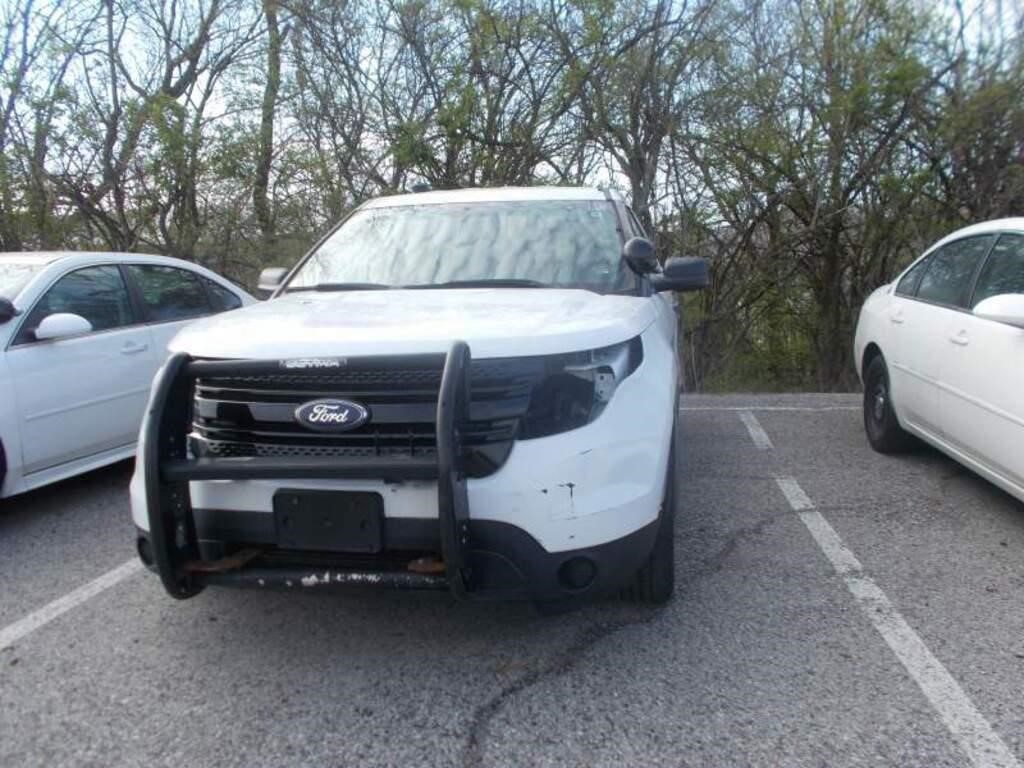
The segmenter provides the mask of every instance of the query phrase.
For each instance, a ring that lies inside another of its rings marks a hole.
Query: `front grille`
[[[341,369],[199,377],[195,381],[190,449],[196,457],[425,457],[435,455],[437,405],[444,359],[439,355],[435,362],[418,358],[406,367],[389,360],[388,367],[373,367],[372,362],[362,362]],[[470,419],[461,432],[467,474],[478,477],[494,472],[506,460],[535,386],[544,375],[544,362],[534,357],[472,362]],[[309,431],[294,420],[295,409],[305,402],[322,398],[343,398],[360,403],[370,411],[370,421],[349,432],[335,433]]]

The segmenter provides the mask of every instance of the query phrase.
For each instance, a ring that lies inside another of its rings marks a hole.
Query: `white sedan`
[[[938,242],[893,282],[876,290],[865,302],[856,330],[855,361],[864,386],[864,421],[868,438],[874,449],[888,454],[908,447],[911,434],[926,441],[1024,501],[1024,217],[989,222],[961,229]]]
[[[53,252],[0,254],[0,499],[132,456],[151,381],[165,357],[167,344],[180,328],[193,319],[253,303],[256,299],[220,276],[194,264],[171,258],[135,254]]]

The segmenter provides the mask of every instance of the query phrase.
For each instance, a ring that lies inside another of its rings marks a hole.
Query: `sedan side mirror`
[[[55,313],[44,318],[34,332],[35,338],[40,341],[62,339],[89,333],[93,330],[91,323],[82,316],[70,313]]]
[[[0,325],[4,324],[17,315],[17,311],[12,302],[8,299],[4,297],[0,297]]]
[[[258,286],[258,290],[269,294],[274,292],[282,285],[289,269],[281,267],[269,267],[262,270],[259,277]]]
[[[709,267],[707,259],[694,257],[672,257],[666,262],[663,273],[651,277],[652,285],[655,291],[677,291],[684,292],[705,289],[709,283]]]
[[[650,274],[658,271],[660,267],[656,257],[654,245],[651,241],[641,237],[632,237],[623,245],[623,257],[631,269],[638,274]]]
[[[984,300],[975,306],[973,310],[974,316],[1024,329],[1024,294],[1015,293],[997,295]]]

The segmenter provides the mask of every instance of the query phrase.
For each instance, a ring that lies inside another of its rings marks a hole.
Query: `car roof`
[[[929,247],[893,280],[890,284],[894,286],[908,272],[941,247],[947,244],[966,237],[1010,231],[1018,232],[1024,232],[1024,217],[1006,217],[973,224],[954,231],[937,241]]]
[[[969,236],[986,234],[1005,231],[1024,231],[1024,217],[1008,217],[979,223],[962,228],[953,232],[940,240],[931,250],[945,243]]]
[[[141,261],[191,263],[184,260],[166,256],[151,254],[120,252],[90,251],[40,251],[0,252],[0,259],[7,259],[24,263],[48,264],[67,259],[86,259],[90,260],[107,259],[114,261]]]
[[[25,264],[33,264],[43,267],[58,263],[67,263],[73,266],[79,264],[86,265],[99,262],[150,264],[168,266],[177,266],[200,271],[210,271],[200,264],[173,257],[151,254],[120,252],[88,251],[44,251],[26,252],[0,252],[0,260]]]
[[[458,203],[543,201],[604,201],[610,198],[620,200],[618,193],[587,187],[539,186],[532,187],[501,187],[430,191],[380,197],[371,200],[364,204],[361,208],[375,208]]]
[[[61,252],[0,252],[0,260],[28,264],[45,265],[61,259],[65,254]]]
[[[35,265],[39,268],[39,275],[44,275],[48,272],[62,272],[99,264],[145,264],[186,269],[229,287],[234,291],[249,296],[243,288],[228,278],[200,264],[173,257],[138,253],[94,251],[44,251],[26,252],[0,252],[0,265],[4,262]]]

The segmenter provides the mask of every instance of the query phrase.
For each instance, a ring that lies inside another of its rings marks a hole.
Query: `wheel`
[[[676,463],[675,434],[673,434],[672,445],[670,449],[665,488],[658,523],[657,533],[652,551],[648,559],[635,576],[633,581],[623,592],[623,597],[630,602],[654,604],[664,604],[670,600],[674,592],[675,570],[675,548],[674,527],[676,500]]]
[[[863,419],[868,440],[874,450],[884,454],[903,453],[913,446],[914,438],[901,427],[894,411],[887,368],[882,355],[875,356],[868,366],[864,378]]]

